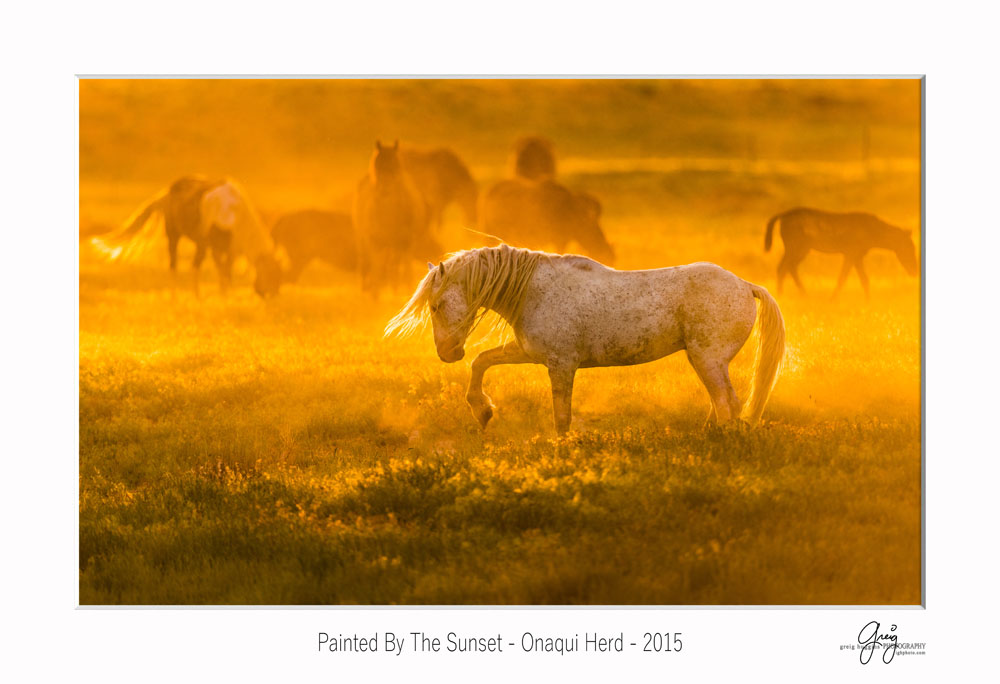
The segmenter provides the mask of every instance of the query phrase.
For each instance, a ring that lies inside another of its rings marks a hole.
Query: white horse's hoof
[[[484,431],[489,421],[493,418],[494,413],[492,407],[488,406],[477,414],[477,419]]]
[[[487,425],[494,415],[494,408],[490,402],[476,406],[476,405],[471,406],[472,414],[480,425],[484,431]]]

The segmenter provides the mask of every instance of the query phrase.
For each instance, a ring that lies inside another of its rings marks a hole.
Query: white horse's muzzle
[[[462,360],[465,354],[464,345],[460,343],[451,347],[451,348],[445,351],[438,350],[438,355],[441,360],[447,363],[453,363]]]

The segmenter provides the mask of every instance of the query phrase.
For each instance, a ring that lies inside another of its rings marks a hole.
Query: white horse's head
[[[470,311],[471,307],[465,288],[455,272],[456,266],[447,261],[436,265],[428,262],[428,271],[407,303],[389,322],[385,329],[385,337],[393,335],[407,336],[425,327],[428,317],[432,322],[435,345],[440,359],[449,363],[463,359],[465,342],[475,322],[475,311]]]
[[[470,311],[470,304],[466,295],[458,281],[453,279],[449,282],[446,277],[446,265],[442,263],[436,266],[428,261],[429,276],[432,280],[427,303],[433,330],[434,340],[439,358],[446,363],[456,362],[464,358],[465,353],[464,346],[475,320],[475,311]]]
[[[456,253],[438,265],[428,263],[428,271],[407,303],[386,326],[385,335],[412,333],[422,327],[429,316],[432,323],[435,344],[439,358],[448,364],[464,359],[466,341],[486,311],[493,311],[500,315],[499,324],[516,325],[523,307],[525,292],[541,253],[502,245],[494,248],[482,248]]]

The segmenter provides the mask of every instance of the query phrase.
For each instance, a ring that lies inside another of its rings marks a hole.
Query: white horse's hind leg
[[[532,362],[516,344],[511,343],[485,351],[478,355],[472,364],[472,372],[466,398],[472,410],[473,414],[484,430],[493,415],[495,407],[490,398],[483,392],[482,385],[484,374],[487,369],[494,365],[528,363]]]
[[[728,369],[729,361],[716,358],[706,358],[705,356],[689,350],[688,355],[689,361],[708,391],[712,404],[712,410],[709,418],[720,424],[726,423],[739,416],[741,408],[738,398],[730,380]]]

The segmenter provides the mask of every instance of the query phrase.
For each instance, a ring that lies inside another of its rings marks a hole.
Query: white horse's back
[[[540,263],[527,295],[520,327],[528,355],[573,357],[578,367],[632,365],[653,361],[693,345],[698,348],[710,346],[723,355],[736,353],[750,334],[756,315],[754,298],[749,284],[714,264],[702,263],[653,270],[619,271],[582,257],[554,257]]]

